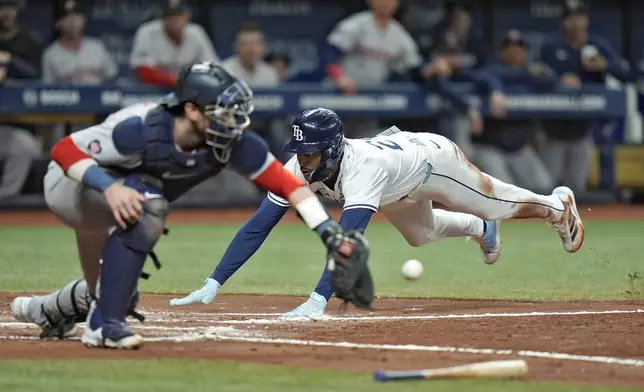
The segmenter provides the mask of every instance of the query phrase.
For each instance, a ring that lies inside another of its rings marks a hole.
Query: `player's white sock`
[[[560,220],[563,214],[564,208],[565,208],[563,203],[561,199],[556,195],[554,194],[550,194],[552,195],[544,196],[550,201],[549,206],[550,204],[553,208],[554,213],[551,217],[551,223],[556,222]]]
[[[444,237],[480,237],[483,233],[483,221],[482,219],[470,214],[434,209],[433,211],[434,217],[433,221],[434,225],[434,235],[439,238]]]

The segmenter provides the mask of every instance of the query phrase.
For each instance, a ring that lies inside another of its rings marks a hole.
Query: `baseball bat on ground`
[[[525,375],[528,369],[526,361],[522,360],[501,360],[495,361],[483,362],[445,368],[403,371],[376,371],[373,376],[375,381],[381,382],[403,380],[471,378],[479,379],[488,378],[504,379],[502,378],[518,378]]]

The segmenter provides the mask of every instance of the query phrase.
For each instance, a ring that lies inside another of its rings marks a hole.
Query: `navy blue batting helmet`
[[[252,101],[253,93],[246,83],[232,75],[221,66],[213,63],[206,62],[191,65],[183,68],[177,77],[174,92],[164,99],[163,103],[167,106],[172,106],[190,102],[200,109],[211,122],[211,126],[207,131],[206,143],[212,146],[216,158],[223,163],[227,162],[230,157],[233,143],[250,123],[250,116],[254,108]]]
[[[344,138],[342,121],[334,111],[324,108],[307,109],[303,112],[293,121],[292,128],[293,133],[290,141],[284,148],[285,151],[297,154],[306,154],[321,153],[322,155],[320,166],[311,174],[311,182],[323,181],[331,177],[338,170],[344,151]]]

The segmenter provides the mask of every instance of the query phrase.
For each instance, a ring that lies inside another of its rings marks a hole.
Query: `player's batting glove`
[[[332,273],[332,285],[335,296],[360,308],[369,308],[374,298],[374,284],[368,267],[369,249],[369,244],[362,234],[356,231],[345,232],[336,222],[330,222],[321,235],[327,249],[328,268]]]
[[[183,298],[175,298],[170,301],[170,306],[181,306],[195,304],[208,304],[212,302],[215,298],[217,294],[218,290],[221,286],[217,281],[209,277],[205,282],[203,287],[199,289],[194,291],[187,296]]]

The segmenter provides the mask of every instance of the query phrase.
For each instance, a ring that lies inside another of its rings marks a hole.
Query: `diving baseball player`
[[[311,191],[344,204],[340,223],[344,228],[364,232],[373,213],[380,209],[411,246],[418,247],[445,237],[470,237],[479,242],[484,263],[494,264],[500,256],[499,222],[504,218],[541,218],[556,228],[566,251],[575,252],[581,247],[584,237],[584,229],[577,210],[573,193],[566,187],[556,188],[551,195],[540,195],[500,181],[479,171],[452,141],[436,134],[402,132],[395,126],[371,139],[344,139],[341,119],[330,109],[318,108],[305,111],[294,120],[292,137],[285,150],[297,154],[284,166],[309,184]],[[210,303],[215,297],[220,286],[255,253],[289,207],[289,202],[270,191],[259,209],[240,229],[213,273],[202,288],[181,299],[172,299],[171,305],[185,305],[197,303]],[[317,286],[306,302],[283,316],[314,318],[321,317],[332,294],[328,271],[325,270]],[[432,209],[432,201],[437,201],[458,212]]]
[[[293,204],[306,224],[318,233],[325,244],[333,271],[335,294],[359,306],[368,307],[373,298],[373,287],[367,266],[368,246],[359,232],[346,233],[327,215],[326,211],[303,181],[290,173],[269,153],[266,145],[256,134],[243,130],[250,124],[249,115],[253,111],[252,92],[244,82],[236,79],[218,65],[203,63],[189,66],[180,73],[174,93],[161,104],[137,104],[114,113],[101,123],[62,139],[52,150],[52,160],[44,180],[46,201],[50,209],[76,232],[79,254],[85,279],[72,282],[62,289],[48,296],[16,298],[11,304],[12,312],[19,320],[36,323],[43,329],[43,338],[72,333],[75,322],[88,320],[81,340],[86,346],[137,349],[144,340],[125,325],[126,316],[132,313],[138,301],[137,283],[147,257],[164,231],[168,205],[197,184],[217,174],[226,166],[243,173],[256,184]]]

